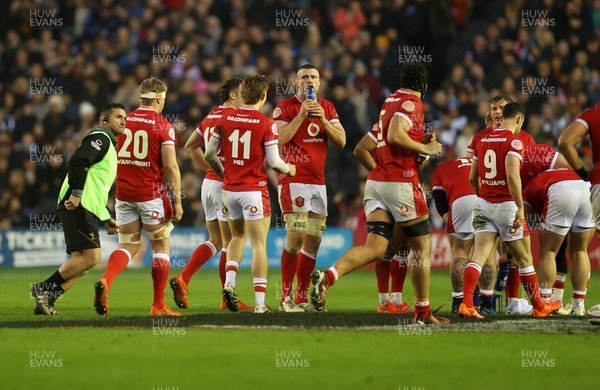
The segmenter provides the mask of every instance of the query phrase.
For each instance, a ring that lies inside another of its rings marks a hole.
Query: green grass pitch
[[[199,270],[190,283],[190,307],[181,318],[155,321],[149,317],[152,294],[150,270],[127,270],[114,281],[110,294],[109,317],[99,317],[92,308],[93,284],[101,274],[101,270],[91,271],[55,305],[62,315],[58,317],[37,317],[32,314],[33,300],[28,294],[29,283],[44,279],[52,269],[0,270],[0,341],[0,389],[300,389],[308,386],[336,389],[516,389],[594,388],[600,333],[585,320],[566,317],[548,320],[502,318],[481,323],[457,319],[449,329],[410,326],[410,316],[376,315],[377,295],[374,271],[359,271],[344,277],[328,292],[327,313],[259,315],[223,312],[219,309],[220,287],[217,270]],[[439,313],[448,313],[450,284],[447,271],[432,272],[431,302],[434,308],[444,303]],[[251,275],[244,269],[238,277],[239,298],[248,303],[253,303]],[[279,273],[271,270],[266,303],[277,310]],[[587,307],[600,302],[600,293],[593,288],[598,285],[598,274],[593,274]],[[411,283],[407,277],[404,298],[414,305]],[[167,304],[174,308],[171,291],[167,289]],[[564,296],[570,297],[570,286]]]

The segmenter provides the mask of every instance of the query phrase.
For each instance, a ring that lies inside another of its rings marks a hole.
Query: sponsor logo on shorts
[[[402,205],[404,206],[401,206],[400,210],[402,214],[407,215],[409,213],[409,209],[407,205]]]
[[[152,211],[151,215],[153,219],[154,218],[155,219],[159,217],[159,213],[156,211]]]
[[[303,207],[305,202],[304,198],[299,196],[300,197],[296,197],[294,201],[297,207]]]
[[[253,214],[256,214],[258,210],[259,209],[255,206],[251,206],[250,208],[250,212]]]

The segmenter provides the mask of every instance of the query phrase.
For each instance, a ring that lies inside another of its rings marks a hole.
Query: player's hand
[[[65,207],[69,210],[74,210],[79,206],[80,202],[80,197],[77,197],[72,194],[71,194],[69,198],[69,199],[64,202]]]
[[[286,174],[290,177],[294,177],[296,174],[296,166],[293,164],[288,164],[289,170],[290,171]]]
[[[301,106],[300,110],[298,114],[301,118],[305,118],[308,116],[310,103],[314,101],[312,101],[307,99],[305,99]]]
[[[104,225],[109,235],[113,235],[118,233],[120,229],[115,220],[111,218],[107,221],[104,222]]]
[[[322,119],[326,118],[325,117],[324,109],[315,101],[307,101],[309,102],[308,106],[311,117]]]
[[[425,133],[423,137],[421,142],[425,144],[429,144],[428,143],[437,141],[435,133]]]
[[[521,227],[522,227],[524,219],[524,212],[523,208],[518,208],[515,215],[515,218],[512,225],[513,228],[517,229]]]
[[[183,215],[183,211],[181,203],[177,203],[179,204],[174,204],[174,215],[172,219],[170,220],[173,222],[179,222],[181,219]]]
[[[434,140],[426,144],[424,148],[423,149],[423,153],[428,155],[435,156],[440,155],[442,151],[442,144]]]

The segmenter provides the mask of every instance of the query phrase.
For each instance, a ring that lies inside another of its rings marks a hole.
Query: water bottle
[[[496,282],[495,287],[494,287],[496,291],[500,291],[501,292],[505,290],[505,288],[509,273],[511,267],[511,263],[504,263],[499,266],[499,268]]]
[[[307,88],[306,98],[309,100],[315,101],[316,102],[317,101],[317,97],[316,92],[313,86],[311,85],[310,84]],[[309,110],[308,117],[311,118],[315,117]]]

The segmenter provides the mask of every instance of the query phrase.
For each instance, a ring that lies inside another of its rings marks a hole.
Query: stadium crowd
[[[352,155],[354,147],[375,121],[384,98],[398,86],[402,62],[423,62],[429,67],[430,85],[425,100],[425,122],[444,146],[443,157],[432,160],[423,170],[421,181],[429,187],[433,170],[440,161],[463,155],[473,135],[483,127],[489,99],[499,93],[508,94],[527,108],[525,129],[539,142],[555,147],[559,133],[582,111],[600,99],[600,3],[589,1],[518,0],[493,2],[426,0],[320,1],[165,0],[92,2],[83,0],[70,2],[48,1],[12,1],[0,5],[0,94],[0,228],[28,226],[32,214],[53,213],[67,163],[85,133],[97,120],[99,107],[109,101],[123,102],[128,112],[139,106],[138,83],[151,75],[164,79],[170,87],[163,115],[176,125],[184,214],[181,226],[200,226],[203,222],[199,175],[182,146],[206,114],[218,103],[218,85],[231,76],[255,73],[266,75],[271,83],[268,102],[263,111],[269,116],[278,102],[293,94],[293,82],[298,66],[312,62],[320,71],[322,82],[319,94],[333,103],[348,135],[345,149],[331,148],[326,171],[329,197],[329,226],[355,227],[362,220],[362,184],[368,175]],[[583,147],[583,158],[590,158],[589,148]]]

